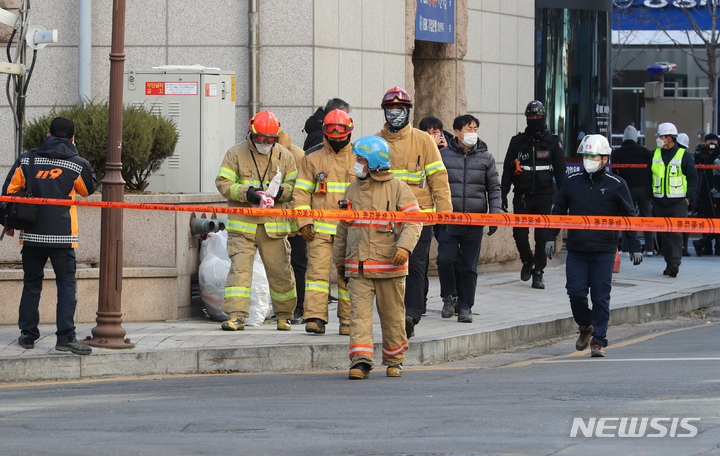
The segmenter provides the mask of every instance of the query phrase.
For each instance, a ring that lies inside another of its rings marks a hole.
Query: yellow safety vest
[[[688,185],[686,176],[683,174],[681,164],[685,149],[679,148],[675,155],[666,167],[662,157],[661,148],[657,148],[652,159],[652,164],[653,196],[657,198],[661,198],[665,196],[669,198],[686,198]]]

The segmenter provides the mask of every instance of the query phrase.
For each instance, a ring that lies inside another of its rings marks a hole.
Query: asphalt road
[[[716,314],[610,329],[611,345],[606,359],[591,359],[588,354],[576,356],[573,338],[558,339],[534,346],[433,366],[407,369],[403,378],[387,378],[379,367],[366,381],[348,381],[346,369],[332,372],[272,374],[236,374],[32,384],[0,384],[0,455],[95,455],[231,455],[275,455],[517,454],[528,455],[720,455],[720,323],[720,315]],[[642,437],[617,437],[620,418],[668,418],[655,423],[667,433],[659,439],[646,436],[661,432],[648,425]],[[576,438],[570,436],[575,418],[582,418],[586,427],[592,418],[617,418],[604,421],[605,427],[588,438],[578,429]],[[697,418],[684,426],[680,424],[683,418]],[[678,435],[691,434],[694,427],[698,434],[689,438]]]

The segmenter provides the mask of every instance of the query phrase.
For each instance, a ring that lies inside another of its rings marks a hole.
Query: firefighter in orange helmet
[[[221,324],[223,330],[235,331],[244,329],[245,321],[249,314],[250,294],[254,256],[258,248],[267,274],[274,313],[278,318],[277,330],[290,330],[289,320],[296,305],[296,292],[294,276],[290,263],[290,248],[287,237],[292,227],[286,218],[230,214],[228,222],[228,251],[232,264],[227,279],[224,298],[223,310],[230,318]],[[262,201],[261,193],[267,190],[278,169],[282,175],[281,185],[274,198],[276,205],[291,200],[297,172],[295,161],[290,151],[278,143],[280,124],[276,116],[268,111],[262,111],[253,116],[248,123],[249,131],[245,141],[229,149],[226,154],[215,182],[219,191],[228,201],[228,207],[257,207]]]
[[[353,125],[352,120],[346,112],[337,109],[328,113],[324,119],[322,128],[324,136],[323,143],[309,149],[299,165],[294,198],[295,209],[337,210],[339,201],[343,199],[348,186],[356,179],[353,169],[355,158],[351,151],[352,146],[350,142]],[[302,236],[307,242],[308,256],[308,267],[305,278],[304,320],[306,332],[320,334],[325,334],[325,326],[328,322],[328,297],[330,290],[329,282],[333,241],[337,231],[338,220],[301,218],[296,221]],[[350,299],[346,285],[340,277],[338,283],[338,305],[339,335],[350,335]]]

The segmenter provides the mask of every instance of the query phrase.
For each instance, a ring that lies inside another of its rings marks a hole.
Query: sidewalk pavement
[[[54,325],[41,325],[41,336],[33,350],[25,350],[16,343],[19,332],[16,326],[0,326],[0,382],[185,374],[233,371],[260,372],[285,372],[349,368],[348,337],[339,335],[335,306],[331,305],[330,319],[325,336],[304,333],[304,325],[294,325],[289,332],[275,330],[275,321],[267,321],[259,327],[248,327],[242,332],[221,332],[219,322],[198,319],[122,324],[135,347],[131,350],[94,349],[91,356],[79,356],[55,351]],[[457,323],[456,318],[442,319],[439,279],[431,276],[426,317],[414,328],[416,336],[410,340],[405,366],[428,364],[533,342],[576,332],[565,288],[565,270],[564,266],[545,270],[545,290],[532,289],[529,282],[519,281],[519,271],[479,274],[473,324]],[[608,336],[612,347],[612,325],[642,322],[670,317],[720,303],[719,257],[684,258],[678,277],[673,279],[661,274],[666,265],[661,257],[646,257],[641,265],[634,268],[625,254],[622,258],[621,272],[614,275]],[[375,313],[374,327],[376,367],[381,364],[381,337],[379,321]],[[77,335],[81,340],[90,335],[93,324],[78,324]]]

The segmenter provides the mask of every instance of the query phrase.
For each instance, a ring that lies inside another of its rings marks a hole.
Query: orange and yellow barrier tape
[[[377,220],[397,223],[412,222],[466,225],[508,226],[517,227],[637,231],[707,233],[720,233],[720,219],[696,218],[622,217],[598,216],[565,216],[510,214],[445,213],[413,212],[323,210],[271,209],[158,204],[54,199],[42,198],[26,198],[6,196],[0,196],[0,201],[55,205],[97,207],[107,209],[126,209],[216,213],[255,216],[348,220]]]

